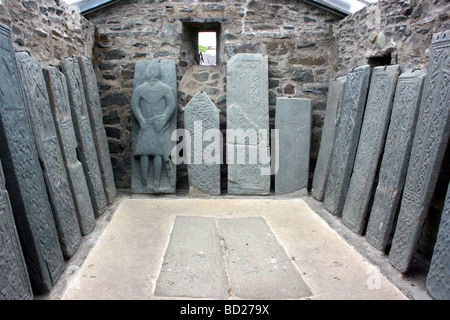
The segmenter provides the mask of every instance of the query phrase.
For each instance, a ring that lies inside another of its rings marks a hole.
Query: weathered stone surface
[[[440,300],[450,300],[450,183],[447,192],[447,193],[436,242],[434,249],[430,267],[426,281],[427,292],[435,299]]]
[[[392,110],[391,118],[384,149],[383,157],[380,168],[379,179],[374,198],[367,229],[366,236],[367,241],[379,250],[384,251],[391,233],[401,194],[403,187],[411,151],[412,143],[416,126],[423,85],[423,80],[426,73],[425,70],[402,73],[398,79]]]
[[[330,81],[328,91],[327,104],[325,118],[322,131],[320,147],[315,169],[311,193],[314,198],[320,201],[323,201],[325,193],[327,180],[329,174],[337,130],[337,126],[339,122],[342,105],[343,96],[346,77],[344,76]]]
[[[175,142],[171,140],[171,136],[177,125],[176,92],[177,92],[176,65],[174,60],[164,60],[160,62],[156,60],[140,61],[135,66],[134,89],[131,104],[133,115],[132,139],[133,143],[132,170],[132,193],[175,193],[176,183],[176,166],[171,154],[172,150],[175,146]]]
[[[265,299],[269,298],[282,299],[297,299],[311,295],[311,291],[294,265],[292,260],[287,254],[266,222],[262,217],[249,217],[247,218],[225,218],[217,219],[217,230],[223,244],[224,266],[226,270],[230,289],[232,294],[243,299]]]
[[[110,155],[103,120],[102,111],[96,77],[93,67],[90,61],[87,57],[81,56],[83,57],[78,57],[78,61],[83,81],[84,93],[86,98],[87,108],[91,125],[94,141],[97,152],[98,160],[106,198],[108,204],[112,204],[116,196],[116,188],[114,182],[114,178],[111,163]]]
[[[385,67],[377,67],[373,70],[358,146],[348,190],[342,214],[343,223],[356,233],[362,234],[366,221],[373,192],[373,186],[379,162],[384,145],[387,130],[392,109],[393,99],[399,73],[399,65],[394,65]]]
[[[29,300],[33,298],[33,294],[31,288],[25,263],[15,224],[11,205],[8,193],[5,186],[5,181],[2,168],[0,162],[0,244],[2,251],[0,262],[0,288],[2,288],[0,294],[0,300]]]
[[[190,164],[188,164],[188,170],[189,186],[203,193],[211,195],[220,195],[220,165],[222,158],[222,146],[221,135],[218,136],[213,133],[220,133],[219,110],[204,92],[198,92],[183,109],[185,129],[189,132],[191,139],[191,147],[190,145],[191,155]]]
[[[262,158],[268,154],[269,118],[268,87],[268,58],[259,54],[236,54],[227,62],[227,152],[228,174],[228,194],[252,194],[267,195],[270,190],[270,162]],[[236,136],[230,136],[233,129]]]
[[[341,216],[353,166],[355,156],[358,142],[365,105],[370,75],[370,67],[366,65],[351,69],[347,75],[347,80],[344,91],[342,110],[337,130],[335,143],[330,170],[327,183],[324,201],[325,208],[334,215]]]
[[[46,86],[42,71],[38,60],[25,52],[21,52],[16,54],[17,59],[23,85],[24,85],[24,95],[27,108],[43,173],[47,187],[47,191],[49,197],[61,244],[65,258],[70,258],[77,250],[81,242],[81,236],[74,203],[62,157],[58,138],[50,105]]]
[[[291,79],[294,81],[304,83],[313,83],[314,81],[314,75],[312,71],[313,70],[297,69],[294,73],[294,77]]]
[[[56,282],[64,269],[64,260],[59,240],[40,165],[30,122],[25,105],[22,85],[14,53],[9,29],[0,23],[0,49],[1,53],[0,72],[0,129],[0,154],[18,231],[31,280],[38,292],[48,292]]]
[[[123,59],[126,55],[125,51],[124,51],[120,49],[113,49],[109,51],[105,54],[104,60],[118,60]]]
[[[309,170],[309,164],[311,132],[311,125],[312,117],[311,102],[309,99],[287,98],[277,98],[277,102],[275,120],[275,129],[279,129],[279,158],[274,160],[277,164],[274,165],[279,169],[275,174],[275,194],[279,195],[303,192],[306,196],[307,192]]]
[[[220,240],[217,234],[216,218],[177,216],[175,220],[168,246],[164,257],[164,261],[158,278],[156,283],[155,296],[177,297],[208,298],[225,299],[228,297],[226,272],[223,267],[222,262],[222,250]]]
[[[95,217],[93,208],[86,179],[81,162],[77,158],[77,144],[76,136],[72,120],[69,97],[66,78],[56,67],[48,67],[43,69],[44,77],[46,81],[50,104],[52,111],[61,151],[68,177],[68,179],[75,206],[81,233],[83,236],[89,234],[95,226]]]
[[[389,256],[391,264],[403,273],[408,270],[419,240],[423,224],[426,217],[444,155],[446,146],[450,135],[449,80],[448,74],[450,73],[448,61],[450,54],[450,32],[448,31],[433,35],[429,62],[423,90],[422,100],[407,175],[397,224]]]
[[[63,60],[61,67],[67,81],[72,118],[77,139],[79,155],[83,167],[91,198],[93,208],[96,217],[100,216],[106,209],[107,203],[102,181],[94,140],[90,123],[79,65],[77,59],[73,57],[68,57]]]

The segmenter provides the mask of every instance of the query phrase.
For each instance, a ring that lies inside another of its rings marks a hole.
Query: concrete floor
[[[305,284],[301,296],[287,299],[380,299],[384,300],[405,299],[430,299],[423,287],[424,279],[420,272],[413,276],[404,277],[391,267],[386,256],[371,248],[362,237],[357,236],[346,230],[336,218],[327,213],[322,204],[309,197],[295,199],[268,197],[253,198],[225,197],[198,199],[177,196],[153,197],[134,196],[122,191],[116,202],[97,222],[98,226],[93,233],[84,238],[84,243],[77,253],[67,264],[66,271],[50,294],[36,298],[44,299],[235,299],[286,299],[278,290],[259,288],[256,282],[247,281],[248,291],[237,290],[239,284],[246,280],[245,276],[237,277],[229,286],[226,294],[218,297],[213,291],[204,290],[184,291],[180,289],[173,295],[170,290],[158,290],[164,294],[154,294],[159,277],[165,274],[161,272],[166,253],[170,256],[169,244],[177,217],[206,217],[219,219],[226,218],[231,222],[237,222],[240,218],[253,217],[265,222],[267,226],[266,234],[272,233],[275,238],[274,246],[280,245],[285,256],[289,257],[296,272],[292,277]],[[235,240],[235,248],[239,247],[240,234],[231,237]],[[257,274],[261,268],[256,264],[254,269]],[[257,254],[251,261],[258,263]],[[269,279],[258,275],[254,279]],[[194,262],[186,259],[187,266]],[[267,261],[267,257],[261,257],[261,261]],[[201,264],[196,273],[202,271]],[[245,226],[240,230],[247,230]]]

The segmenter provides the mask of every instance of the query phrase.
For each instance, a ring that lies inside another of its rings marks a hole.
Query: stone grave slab
[[[49,101],[46,85],[40,65],[38,60],[25,52],[19,52],[16,55],[24,89],[24,96],[30,120],[43,173],[47,187],[47,191],[52,209],[64,255],[66,259],[70,258],[77,250],[81,242],[81,235],[75,207],[66,172],[60,148],[59,142]]]
[[[275,129],[279,129],[279,159],[274,159],[280,163],[277,166],[279,171],[275,173],[275,195],[287,195],[291,194],[300,195],[307,195],[307,191],[309,171],[309,163],[311,132],[311,125],[312,117],[311,102],[309,99],[289,98],[277,98],[275,121]]]
[[[328,178],[324,200],[324,207],[334,215],[341,216],[350,179],[359,138],[366,100],[371,71],[370,66],[366,65],[350,69],[347,75],[347,80],[344,91],[342,110],[337,130],[335,143],[330,170]]]
[[[323,127],[322,131],[321,140],[318,156],[314,173],[312,188],[311,193],[316,200],[323,201],[325,193],[327,180],[329,174],[336,135],[337,127],[339,120],[342,107],[343,94],[346,80],[346,76],[342,76],[330,81],[328,89],[327,104]]]
[[[176,159],[172,159],[177,155],[172,153],[177,141],[171,141],[171,135],[177,128],[177,110],[176,106],[177,94],[176,63],[172,60],[164,60],[160,62],[156,60],[138,61],[135,67],[134,87],[131,105],[133,114],[132,125],[132,176],[131,187],[133,193],[175,193],[176,187]]]
[[[84,171],[90,194],[95,217],[98,217],[105,211],[107,204],[96,150],[88,113],[81,74],[77,58],[71,57],[67,57],[62,61],[61,66],[62,71],[66,77],[69,95],[69,99],[71,106],[71,113],[78,144],[79,155]]]
[[[191,139],[191,155],[190,164],[188,164],[188,174],[190,191],[189,195],[198,195],[199,193],[207,195],[221,195],[220,182],[221,176],[220,163],[222,160],[222,144],[220,140],[221,136],[217,137],[218,135],[208,136],[207,131],[220,133],[219,110],[205,92],[198,92],[183,109],[184,113],[184,123],[185,129],[189,132]],[[215,144],[218,148],[214,148]],[[218,156],[214,153],[218,153]]]
[[[442,214],[438,233],[429,270],[426,281],[427,292],[436,300],[450,300],[450,185],[449,185]]]
[[[155,296],[197,298],[205,298],[226,299],[228,296],[226,274],[222,262],[222,249],[216,229],[216,223],[214,218],[200,217],[177,216],[171,234],[160,273],[156,283],[155,292]]]
[[[263,217],[231,218],[199,217],[192,216],[176,216],[160,272],[157,280],[154,294],[158,297],[172,297],[222,299],[233,297],[244,299],[297,299],[306,297],[311,295],[311,291],[267,224]]]
[[[33,134],[24,98],[23,88],[12,44],[10,29],[4,25],[0,24],[0,82],[0,153],[11,202],[18,232],[23,244],[22,248],[32,283],[37,291],[43,293],[48,292],[54,285],[64,269],[65,265],[56,227],[46,189],[45,183],[39,161]]]
[[[378,183],[370,213],[366,235],[367,241],[373,246],[379,250],[384,251],[388,242],[390,236],[400,200],[410,156],[418,115],[424,79],[427,70],[419,70],[412,72],[406,72],[400,75],[398,79],[389,127],[386,139],[383,156],[381,163]]]
[[[224,266],[227,272],[228,280],[232,295],[245,299],[300,299],[311,295],[311,291],[292,262],[264,219],[260,217],[251,217],[247,218],[223,218],[217,219],[218,231],[224,250]]]
[[[81,232],[83,236],[88,234],[95,228],[95,217],[93,208],[86,179],[81,162],[77,159],[77,145],[78,145],[72,120],[68,90],[65,76],[55,67],[48,67],[43,69],[44,77],[46,81],[50,104],[52,111],[65,168],[68,176],[69,185],[71,190]]]
[[[448,62],[450,54],[450,30],[433,35],[427,72],[424,84],[421,104],[403,194],[396,228],[389,256],[391,264],[401,272],[407,272],[417,247],[424,221],[427,215],[430,203],[435,187],[450,134],[450,111],[449,102],[450,96],[449,75],[450,71]]]
[[[2,249],[2,259],[0,259],[0,288],[2,288],[0,294],[0,300],[29,300],[33,299],[33,295],[23,254],[19,240],[15,224],[11,205],[8,193],[5,186],[5,181],[2,168],[0,162],[0,245]]]
[[[228,194],[242,194],[267,195],[270,191],[270,158],[266,162],[269,151],[269,114],[268,91],[268,57],[260,54],[250,54],[245,53],[234,55],[227,63],[227,149],[228,183]]]
[[[78,60],[82,77],[85,97],[95,145],[102,179],[106,198],[108,204],[112,204],[116,196],[116,190],[107,138],[103,122],[102,108],[101,105],[96,76],[91,61],[86,57],[81,55]]]
[[[358,146],[348,190],[343,210],[342,217],[344,224],[355,233],[362,234],[366,224],[370,203],[373,193],[373,186],[377,171],[378,165],[385,142],[386,133],[388,128],[392,107],[395,90],[399,73],[399,65],[393,65],[391,66],[374,68],[372,75]]]

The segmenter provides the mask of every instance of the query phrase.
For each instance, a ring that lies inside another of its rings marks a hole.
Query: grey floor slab
[[[225,273],[222,263],[222,250],[216,230],[215,219],[204,217],[197,217],[177,216],[175,222],[160,273],[156,285],[155,296],[178,297],[211,298],[216,298],[223,299],[227,297],[227,285]]]
[[[177,228],[185,229],[183,236],[179,235],[177,242],[184,248],[185,266],[191,267],[183,272],[191,274],[193,269],[201,261],[209,261],[208,250],[213,245],[198,247],[200,236],[206,241],[213,241],[210,235],[199,235],[206,231],[213,232],[211,220],[215,221],[215,231],[224,251],[223,260],[228,259],[228,263],[236,262],[235,266],[226,268],[230,291],[225,300],[243,299],[237,294],[255,299],[264,295],[269,299],[279,299],[287,278],[276,276],[279,281],[277,285],[266,275],[257,284],[259,289],[249,286],[245,289],[238,281],[236,270],[246,270],[244,263],[261,264],[259,273],[262,278],[262,271],[275,270],[274,266],[283,271],[284,258],[274,254],[277,242],[283,249],[313,294],[300,299],[324,300],[329,299],[406,299],[405,295],[365,258],[355,250],[355,246],[350,245],[322,219],[314,210],[329,219],[335,217],[328,214],[323,205],[311,198],[303,198],[319,206],[313,210],[303,199],[227,199],[187,199],[174,197],[166,198],[130,199],[124,196],[98,241],[81,265],[69,265],[68,269],[74,271],[68,274],[67,281],[61,281],[55,295],[51,295],[51,299],[115,299],[155,299],[162,300],[185,299],[205,299],[199,298],[158,296],[157,283],[161,281],[169,248],[174,239]],[[174,223],[181,217],[193,217],[197,219],[179,221],[191,223],[189,227]],[[401,283],[409,291],[418,287],[405,280]],[[240,280],[249,282],[250,274],[240,276]],[[249,216],[258,221],[264,220],[268,226],[252,221]],[[292,282],[296,282],[299,275],[293,272]],[[231,232],[226,231],[225,223],[230,224]],[[393,269],[386,257],[384,264]],[[249,259],[250,255],[259,257],[254,261]],[[358,237],[350,231],[348,237]],[[254,254],[250,249],[257,249],[258,254]],[[399,279],[396,271],[393,278]],[[276,270],[269,273],[274,277]],[[208,218],[201,221],[198,217]],[[203,264],[204,271],[208,264]],[[193,237],[186,236],[195,233]]]
[[[218,219],[211,217],[177,216],[174,225],[159,276],[156,283],[155,296],[168,297],[209,298],[225,299],[230,295],[245,299],[297,299],[313,295],[311,291],[267,224],[263,217],[225,218]]]
[[[310,288],[303,280],[292,262],[265,221],[262,217],[250,217],[246,218],[226,218],[218,219],[218,229],[224,248],[224,265],[227,272],[231,294],[244,299],[299,299],[312,295]]]

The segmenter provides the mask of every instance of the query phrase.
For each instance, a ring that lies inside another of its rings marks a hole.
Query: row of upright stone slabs
[[[332,157],[338,125],[342,108],[342,104],[344,89],[347,78],[346,76],[342,76],[330,81],[329,83],[328,92],[326,112],[322,131],[320,147],[314,173],[312,188],[311,193],[314,198],[320,201],[323,201],[331,165]]]
[[[176,185],[176,154],[171,155],[176,142],[171,140],[171,135],[177,128],[177,113],[176,102],[177,90],[176,63],[172,60],[164,60],[160,62],[156,60],[138,61],[135,66],[134,87],[131,104],[133,116],[132,121],[132,176],[131,185],[133,193],[175,193]]]
[[[268,79],[268,58],[259,54],[237,54],[228,61],[227,88],[227,138],[228,190],[229,194],[244,194],[267,195],[270,189],[271,161],[269,150]],[[170,138],[170,132],[176,129],[176,107],[172,106],[171,89],[176,92],[175,66],[172,61],[144,61],[136,63],[133,96],[131,104],[133,116],[132,192],[137,193],[175,193],[175,165],[171,163],[170,155],[174,145]],[[311,105],[308,99],[289,99],[279,98],[277,104],[277,127],[280,133],[279,140],[280,160],[276,166],[279,170],[276,175],[276,194],[286,194],[306,190],[308,180],[311,112]],[[220,168],[221,150],[216,150],[217,143],[204,136],[210,128],[219,133],[219,111],[205,93],[200,92],[184,107],[185,126],[191,138],[188,171],[191,194],[220,195]],[[157,122],[158,117],[166,121],[158,127]],[[204,156],[210,158],[206,162]]]
[[[92,130],[94,142],[97,152],[100,171],[105,193],[107,203],[112,204],[116,196],[116,191],[107,138],[103,122],[102,110],[96,76],[91,62],[87,57],[81,56],[82,57],[77,57],[83,82],[86,103]]]
[[[8,193],[5,186],[5,181],[2,167],[0,162],[0,245],[2,252],[2,259],[0,259],[0,288],[2,288],[0,292],[0,300],[29,300],[33,298],[32,290],[30,284],[27,270],[15,224],[11,205]]]
[[[366,234],[366,238],[369,243],[380,251],[384,251],[390,237],[404,184],[414,136],[422,93],[423,81],[427,70],[417,70],[413,72],[406,72],[401,74],[398,79],[392,110],[389,127],[384,148],[383,158],[381,162],[378,181],[368,223]]]
[[[21,52],[16,54],[24,89],[25,100],[33,131],[36,145],[46,184],[49,197],[61,244],[65,258],[70,258],[77,250],[81,242],[81,236],[75,208],[61,152],[58,138],[49,101],[46,85],[38,60],[25,52]]]
[[[107,203],[100,170],[97,153],[95,145],[89,117],[80,69],[78,59],[74,57],[68,57],[63,60],[61,64],[62,71],[66,77],[69,95],[69,99],[71,106],[71,113],[77,139],[79,155],[84,171],[90,193],[95,216],[98,217],[106,210]]]
[[[215,134],[220,133],[219,110],[204,92],[198,92],[183,109],[184,113],[184,121],[185,129],[190,133],[184,137],[190,136],[191,139],[185,143],[190,143],[190,155],[188,155],[190,162],[188,165],[189,195],[220,195],[221,190],[220,181],[220,165],[222,158],[222,148],[221,137]]]
[[[347,80],[344,91],[343,104],[338,126],[330,170],[326,186],[324,201],[324,207],[334,215],[341,216],[349,184],[360,133],[366,100],[371,71],[370,66],[364,65],[350,70],[347,75]]]
[[[260,54],[235,54],[227,63],[227,156],[228,178],[228,193],[239,195],[267,195],[270,191],[270,161],[267,157],[269,149],[269,114],[268,91],[268,57]],[[254,137],[246,137],[245,132],[250,132]],[[234,137],[230,136],[231,129],[236,133]]]
[[[66,78],[56,67],[45,67],[43,71],[46,82],[57,133],[59,140],[62,154],[76,210],[82,236],[89,234],[95,226],[95,216],[86,179],[81,162],[77,159],[77,142],[71,115],[71,111]]]
[[[1,73],[0,82],[0,154],[12,205],[16,224],[27,264],[29,275],[34,288],[41,292],[48,292],[56,282],[64,269],[65,265],[64,259],[42,172],[31,126],[25,103],[23,88],[12,44],[11,35],[9,28],[0,23],[0,69]]]
[[[377,67],[373,69],[367,101],[358,145],[348,190],[343,208],[342,217],[344,224],[349,228],[356,233],[361,234],[364,229],[372,195],[374,179],[377,172],[378,164],[384,144],[392,108],[393,98],[399,73],[399,65],[395,65],[384,67]]]
[[[450,35],[450,31],[434,34],[427,69],[418,119],[401,204],[389,258],[392,265],[402,272],[408,271],[419,241],[421,232],[436,185],[450,133],[450,109],[449,105],[450,93],[449,79]]]
[[[278,141],[278,159],[275,157],[273,165],[275,166],[275,194],[280,195],[294,195],[298,196],[307,195],[307,191],[309,167],[309,162],[311,131],[311,120],[312,116],[311,103],[309,99],[289,98],[277,98],[275,120],[275,129],[278,129],[279,138]]]
[[[444,300],[450,300],[450,183],[447,192],[444,207],[442,214],[438,233],[429,270],[426,281],[427,292],[435,299]]]

